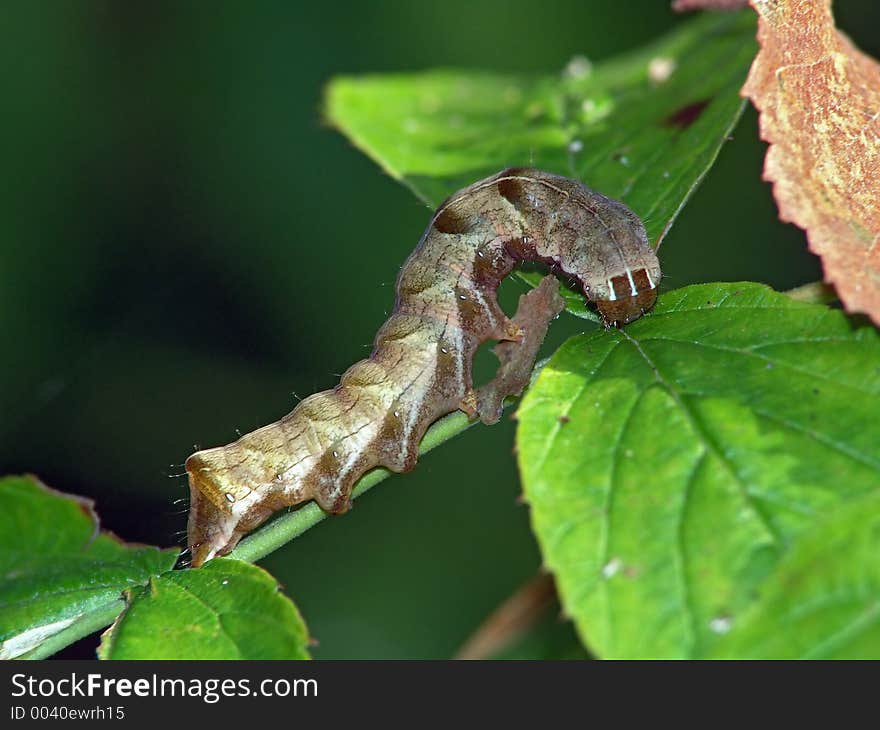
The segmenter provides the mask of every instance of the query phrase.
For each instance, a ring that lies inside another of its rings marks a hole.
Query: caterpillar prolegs
[[[334,389],[309,396],[279,421],[245,435],[229,445],[196,452],[186,460],[191,500],[187,536],[194,566],[232,550],[241,538],[279,509],[314,499],[325,512],[347,512],[354,483],[367,471],[379,465],[400,473],[415,467],[420,439],[433,421],[457,408],[490,424],[499,420],[503,398],[521,393],[551,320],[564,307],[554,276],[546,276],[538,288],[521,297],[517,313],[509,319],[497,304],[496,288],[520,261],[539,262],[578,282],[587,300],[594,302],[607,327],[636,319],[653,305],[662,272],[639,217],[621,203],[590,190],[579,182],[535,169],[510,168],[455,193],[441,205],[398,275],[394,311],[378,332],[370,357],[351,366]],[[477,348],[488,339],[500,341],[495,350],[501,362],[496,378],[475,392],[470,371]]]

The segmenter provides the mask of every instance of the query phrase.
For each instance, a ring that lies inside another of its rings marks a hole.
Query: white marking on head
[[[617,301],[617,296],[611,279],[608,279],[607,282],[609,290],[609,294],[608,301]]]
[[[655,289],[656,285],[647,269],[644,269],[646,277],[647,277],[649,283],[650,289]]]
[[[631,295],[634,296],[638,295],[638,290],[634,281],[631,270],[628,267],[626,270],[626,275],[630,284],[631,291]]]

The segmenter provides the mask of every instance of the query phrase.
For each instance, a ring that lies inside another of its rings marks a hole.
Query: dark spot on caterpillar
[[[712,99],[706,99],[692,103],[681,108],[666,117],[663,122],[665,126],[677,127],[685,129],[692,125],[700,116]]]
[[[570,417],[565,415],[560,415],[557,419],[560,424],[566,424],[570,422]]]
[[[499,179],[497,185],[498,190],[500,195],[518,209],[522,208],[526,198],[524,181],[516,178],[524,176],[525,170],[524,168],[511,167],[498,174]]]
[[[433,223],[433,227],[438,231],[445,234],[462,234],[466,233],[469,227],[468,217],[459,213],[454,212],[451,208],[446,207],[436,216]]]
[[[518,209],[522,208],[525,195],[522,184],[519,180],[509,178],[500,180],[497,185],[500,195]]]

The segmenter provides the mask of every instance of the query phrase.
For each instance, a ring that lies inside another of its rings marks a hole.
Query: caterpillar
[[[496,288],[519,262],[539,262],[577,282],[587,300],[594,303],[606,326],[628,324],[654,305],[662,272],[640,218],[623,204],[592,191],[576,180],[530,168],[510,168],[460,190],[439,206],[417,246],[398,273],[394,310],[376,336],[371,356],[349,367],[335,388],[303,399],[290,414],[225,446],[197,451],[185,461],[190,490],[188,541],[194,568],[215,556],[229,553],[242,537],[279,509],[312,500],[330,514],[349,510],[353,485],[366,471],[381,465],[395,472],[409,472],[416,464],[419,443],[429,424],[457,408],[490,424],[500,419],[503,399],[522,392],[550,322],[564,308],[555,277],[548,274],[537,288],[521,297],[516,314],[509,319],[497,303]],[[498,372],[490,383],[475,391],[471,373],[475,351],[486,340],[497,340]]]

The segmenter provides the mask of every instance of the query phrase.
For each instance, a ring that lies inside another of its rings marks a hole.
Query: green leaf
[[[547,567],[555,574],[562,602],[588,646],[600,657],[696,657],[706,655],[718,638],[747,613],[758,589],[798,538],[832,510],[880,485],[880,340],[874,328],[857,325],[840,312],[792,300],[757,284],[694,285],[662,295],[654,312],[625,328],[571,338],[547,363],[518,410],[518,459],[533,523]]]
[[[625,201],[645,221],[650,239],[657,244],[712,163],[744,107],[738,93],[756,50],[754,14],[747,11],[732,15],[706,15],[689,21],[653,45],[594,66],[576,59],[564,73],[541,77],[515,76],[468,70],[438,70],[416,73],[334,78],[327,90],[326,109],[327,118],[395,178],[405,183],[433,207],[455,190],[511,165],[529,165],[579,179],[606,195]]]
[[[759,600],[730,630],[712,651],[712,657],[843,659],[876,659],[880,653],[880,493],[875,491],[838,509],[795,543],[791,550],[762,585]]]
[[[308,631],[295,605],[281,593],[274,578],[259,567],[231,558],[217,558],[197,570],[173,571],[152,579],[148,587],[131,593],[127,609],[103,636],[99,654],[101,659],[307,659]]]
[[[110,533],[102,532],[90,501],[50,489],[31,477],[7,477],[0,480],[0,646],[0,658],[11,658],[39,651],[40,647],[65,632],[71,635],[69,642],[108,623],[124,606],[121,599],[123,590],[147,583],[148,578],[171,568],[177,557],[177,551],[123,543]],[[78,634],[73,629],[81,623],[88,627]],[[100,617],[104,623],[95,624],[95,617]]]

